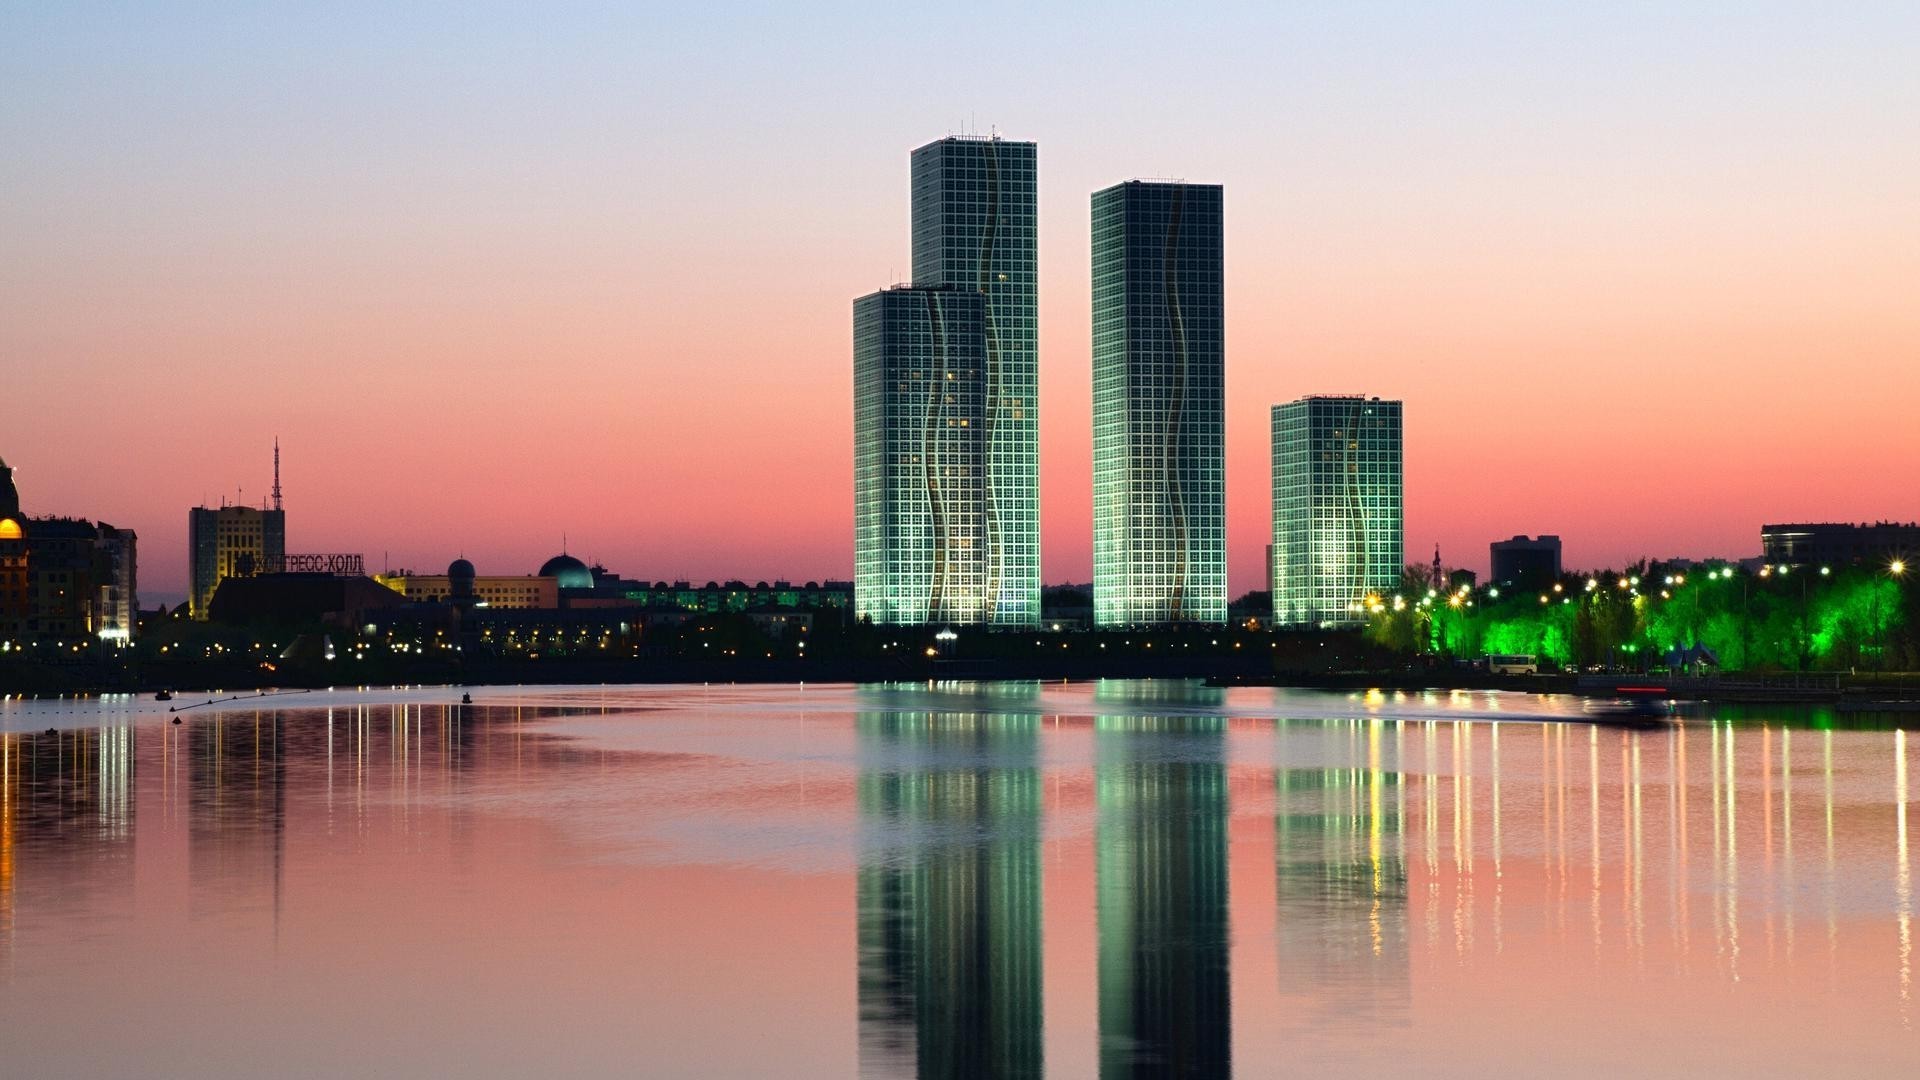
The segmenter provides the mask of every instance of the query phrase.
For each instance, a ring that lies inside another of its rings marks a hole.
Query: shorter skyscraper
[[[1397,587],[1404,564],[1402,402],[1357,396],[1312,396],[1272,408],[1273,603],[1275,623],[1282,626],[1333,626],[1363,621],[1369,598],[1384,598]]]
[[[190,580],[189,604],[192,619],[206,621],[213,596],[221,581],[231,577],[246,577],[280,568],[285,556],[285,523],[283,510],[232,505],[217,507],[196,507],[189,510]]]
[[[879,624],[984,624],[992,612],[987,535],[985,294],[971,289],[904,286],[875,293],[854,301],[856,613]]]

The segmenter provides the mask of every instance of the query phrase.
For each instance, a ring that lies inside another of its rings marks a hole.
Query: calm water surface
[[[1369,696],[1114,682],[1039,686],[497,688],[463,708],[446,689],[303,694],[190,709],[179,726],[151,701],[0,702],[0,1076],[506,1075],[803,1076],[981,1075],[1572,1074],[1914,1075],[1919,1068],[1909,821],[1911,738],[1896,730],[1825,729],[1806,720],[1691,717],[1672,729],[1636,731],[1576,724],[1580,702],[1506,694]]]

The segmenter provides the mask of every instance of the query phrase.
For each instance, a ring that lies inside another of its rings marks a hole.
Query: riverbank
[[[1627,673],[1506,675],[1455,668],[1274,671],[1269,658],[1253,651],[1222,654],[1064,652],[1050,650],[1037,655],[957,658],[896,654],[883,658],[553,658],[464,664],[426,660],[403,664],[331,664],[271,669],[219,662],[158,665],[117,670],[78,666],[16,667],[0,675],[0,694],[34,698],[110,693],[150,695],[163,690],[210,686],[224,693],[360,685],[451,685],[455,686],[720,683],[749,684],[920,682],[924,681],[1049,682],[1113,679],[1195,679],[1216,687],[1263,687],[1338,690],[1513,692],[1749,704],[1824,705],[1846,710],[1920,712],[1920,675],[1851,675],[1838,673],[1690,678]]]

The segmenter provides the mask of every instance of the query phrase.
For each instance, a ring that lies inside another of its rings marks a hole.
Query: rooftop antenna
[[[276,511],[283,510],[280,477],[280,453],[277,436],[274,441],[274,478],[272,492],[272,508]]]

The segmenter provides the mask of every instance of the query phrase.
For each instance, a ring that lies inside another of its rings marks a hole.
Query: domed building
[[[442,575],[423,575],[404,570],[378,575],[376,580],[415,603],[448,603],[469,608],[553,610],[560,607],[557,584],[551,577],[479,575],[473,563],[462,556],[454,560]]]
[[[564,552],[547,560],[538,571],[538,576],[554,578],[559,589],[593,589],[595,584],[592,572],[584,562]]]
[[[447,572],[450,602],[465,607],[471,607],[476,601],[475,585],[476,581],[476,570],[471,562],[463,557],[455,559],[449,566]]]
[[[0,458],[0,641],[10,641],[24,633],[28,608],[28,563],[24,523],[20,512],[18,494],[12,478],[12,470]]]
[[[50,517],[28,518],[22,511],[12,468],[0,459],[0,640],[13,649],[37,640],[96,638],[121,644],[131,639],[138,613],[135,574],[136,537],[133,531],[78,518]]]

